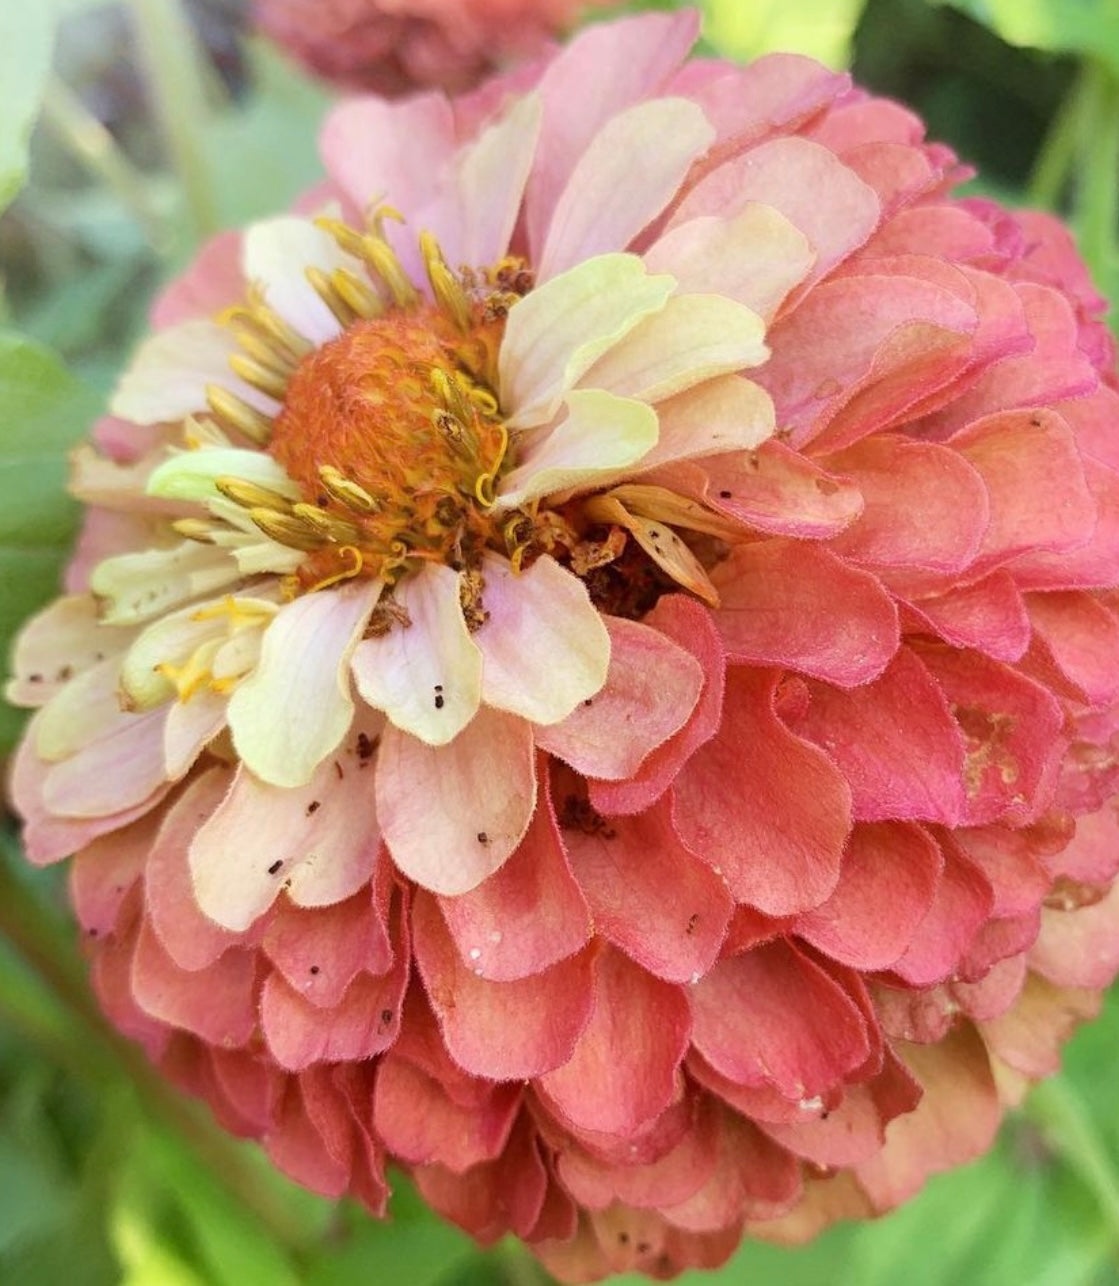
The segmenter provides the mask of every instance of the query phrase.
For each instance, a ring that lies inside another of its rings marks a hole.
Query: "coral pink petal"
[[[731,661],[791,668],[846,688],[865,683],[882,673],[899,645],[896,608],[872,576],[847,566],[825,549],[780,538],[735,547],[711,575],[721,600],[714,617]],[[829,609],[838,599],[844,603],[844,614],[838,618]]]
[[[397,868],[422,887],[448,896],[468,892],[500,868],[515,850],[527,831],[537,799],[531,728],[523,720],[483,706],[471,722],[446,746],[430,746],[388,724],[383,735],[377,761],[375,784],[377,809],[386,842]]]
[[[530,255],[538,260],[558,199],[595,134],[611,117],[657,92],[685,58],[698,32],[698,16],[690,11],[673,14],[645,14],[620,24],[604,24],[588,28],[550,63],[538,86],[545,107],[535,167],[527,188],[527,227]]]
[[[1095,511],[1096,523],[1091,539],[1071,551],[1058,554],[1035,552],[1022,555],[1014,563],[1015,579],[1022,588],[1042,590],[1110,588],[1114,586],[1116,561],[1119,557],[1119,472],[1099,463],[1095,459],[1085,458],[1083,471],[1085,483]]]
[[[827,461],[827,468],[851,478],[863,496],[865,508],[851,526],[839,534],[830,548],[857,562],[892,565],[909,565],[944,572],[959,572],[971,562],[979,547],[989,520],[987,490],[981,478],[956,452],[934,444],[909,441],[903,438],[882,435],[863,441]]]
[[[981,580],[941,593],[912,600],[911,606],[942,639],[956,647],[973,648],[999,661],[1015,661],[1021,658],[1029,645],[1031,628],[1024,600],[1011,575],[1004,571],[996,571]]]
[[[458,1174],[497,1157],[502,1153],[520,1108],[522,1089],[515,1085],[497,1086],[486,1102],[464,1109],[444,1094],[438,1084],[405,1061],[389,1056],[379,1065],[373,1100],[373,1123],[379,1137],[393,1154],[412,1165],[437,1163]]]
[[[596,961],[594,1011],[568,1062],[540,1078],[539,1091],[561,1118],[579,1129],[629,1137],[660,1115],[674,1098],[679,1082],[679,1065],[687,1049],[692,1024],[688,1004],[680,989],[651,977],[619,952],[604,948]]]
[[[589,902],[597,932],[655,976],[677,984],[693,981],[713,965],[725,936],[734,905],[723,881],[682,846],[674,831],[667,801],[663,800],[635,818],[612,818],[608,825],[588,832],[574,827],[565,834],[573,871]],[[673,912],[666,915],[666,899],[670,889]]]
[[[1079,883],[1101,885],[1114,878],[1119,866],[1119,813],[1115,804],[1110,803],[1098,811],[1076,818],[1074,838],[1057,854],[1047,859],[1052,876],[1063,876]]]
[[[1084,545],[1096,524],[1096,511],[1072,433],[1063,419],[1048,410],[1002,412],[976,422],[953,437],[952,444],[978,472],[990,493],[991,519],[979,551],[982,566],[993,566],[1023,552],[1064,551]]]
[[[536,1077],[568,1062],[579,1036],[590,1020],[594,1001],[591,949],[526,978],[508,982],[493,982],[478,977],[461,958],[432,897],[418,891],[413,904],[413,932],[417,964],[432,1005],[438,1017],[446,1047],[454,1061],[475,1076],[501,1081]]]
[[[580,950],[591,937],[591,919],[586,900],[572,872],[553,811],[547,774],[540,777],[541,796],[528,831],[510,859],[497,871],[473,890],[457,897],[439,897],[439,904],[460,956],[481,976],[500,983],[531,976]]]
[[[336,1006],[325,1011],[294,988],[277,972],[266,979],[260,1001],[260,1027],[273,1057],[285,1070],[298,1071],[320,1061],[328,1063],[367,1059],[390,1048],[399,1034],[403,996],[408,977],[407,938],[398,944],[395,967],[389,973],[376,977],[363,973],[358,974]]]
[[[863,510],[863,498],[854,480],[836,476],[776,440],[769,440],[753,452],[719,455],[703,460],[685,475],[687,488],[718,511],[767,533],[813,539],[833,537],[849,526]]]
[[[679,776],[675,790],[674,815],[677,831],[685,845],[724,878],[734,897],[777,917],[820,906],[836,887],[851,820],[851,796],[847,783],[824,752],[788,731],[773,712],[774,675],[734,669],[729,673],[723,726],[714,739],[699,749]],[[780,864],[767,859],[777,850],[783,855]]]
[[[285,898],[278,900],[262,938],[262,946],[270,961],[304,1000],[322,1008],[336,1008],[356,976],[363,971],[375,976],[387,974],[393,965],[393,951],[385,920],[385,897],[366,887],[350,898],[331,907],[307,909],[297,907]]]
[[[703,673],[695,657],[649,626],[619,617],[604,617],[611,641],[610,665],[605,684],[594,696],[585,700],[562,722],[535,729],[536,744],[589,777],[618,781],[632,776],[647,756],[684,725],[696,706],[703,683]]]
[[[784,943],[774,943],[724,961],[690,992],[694,1021],[693,1043],[698,1051],[723,1075],[743,1084],[771,1084],[784,1096],[797,1101],[831,1090],[866,1059],[869,1049],[866,1025],[857,1006],[834,980],[797,950]]]
[[[1002,1113],[984,1044],[969,1025],[961,1025],[934,1046],[906,1046],[903,1057],[925,1094],[915,1110],[893,1122],[884,1151],[856,1168],[857,1179],[878,1210],[889,1209],[913,1195],[922,1186],[928,1175],[972,1160],[991,1145]]]
[[[1100,989],[1109,985],[1119,968],[1119,935],[1115,932],[1119,919],[1119,885],[1115,885],[1101,900],[1090,906],[1077,908],[1075,912],[1047,908],[1043,910],[1041,931],[1029,957],[1030,967],[1057,985]]]
[[[944,864],[929,911],[913,933],[913,939],[907,950],[892,966],[892,972],[914,987],[925,987],[943,980],[956,972],[959,962],[967,951],[980,927],[990,915],[993,903],[993,893],[990,883],[978,868],[946,837],[943,844]]]
[[[909,946],[916,930],[929,912],[941,874],[942,857],[938,848],[920,828],[900,821],[858,825],[853,829],[836,890],[823,905],[798,917],[792,930],[807,942],[842,963],[864,971],[884,969],[896,962]],[[889,906],[889,916],[883,916],[882,907]]]
[[[965,809],[963,738],[940,688],[910,648],[902,647],[882,676],[865,685],[847,690],[813,682],[808,687],[810,699],[802,716],[791,720],[793,729],[825,750],[843,773],[851,787],[854,818],[863,822],[895,818],[957,825]]]
[[[721,718],[724,687],[725,653],[709,612],[692,598],[681,594],[672,594],[661,598],[644,621],[691,653],[699,663],[704,677],[700,696],[687,723],[646,757],[632,776],[620,781],[591,780],[587,785],[590,803],[598,812],[610,816],[639,813],[659,799],[675,780],[680,770],[695,751],[715,734]]]
[[[275,1165],[291,1178],[323,1196],[335,1199],[346,1193],[350,1181],[353,1160],[350,1155],[341,1156],[327,1146],[323,1134],[312,1119],[298,1078],[290,1078],[273,1127],[264,1140],[266,1151]]]
[[[142,924],[132,962],[131,983],[136,1003],[148,1014],[171,1027],[178,1027],[194,1033],[209,1043],[221,1046],[243,1046],[253,1034],[257,1021],[255,995],[256,961],[254,952],[233,948],[207,967],[188,973],[184,972],[164,950],[150,927]]]
[[[141,877],[161,820],[158,813],[150,813],[137,821],[116,831],[113,835],[97,838],[77,852],[70,868],[69,885],[71,898],[78,920],[90,938],[101,938],[114,931],[122,905],[130,890]]]
[[[1119,666],[1115,663],[1119,653],[1119,617],[1085,592],[1030,594],[1026,603],[1035,635],[1040,638],[1061,672],[1079,691],[1087,703],[1095,706],[1113,701],[1119,694]]]
[[[200,827],[220,803],[228,788],[227,774],[218,769],[211,769],[193,780],[166,813],[149,855],[144,874],[145,900],[149,923],[163,947],[178,966],[189,971],[208,967],[228,948],[238,943],[238,936],[207,919],[195,901],[188,858],[189,845]]]

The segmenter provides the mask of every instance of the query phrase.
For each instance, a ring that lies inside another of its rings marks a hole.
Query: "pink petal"
[[[938,822],[951,826],[958,824],[964,810],[964,742],[942,691],[910,649],[902,647],[882,676],[868,684],[847,690],[810,682],[810,700],[802,717],[791,720],[793,730],[824,748],[845,776],[851,788],[854,816],[859,821],[877,821],[892,818]]]
[[[1116,561],[1119,557],[1119,472],[1086,457],[1083,463],[1084,481],[1095,512],[1095,526],[1090,538],[1069,551],[1026,553],[1015,560],[1013,569],[1016,581],[1023,589],[1048,590],[1109,588],[1114,585]],[[1057,494],[1067,497],[1070,489],[1066,479]],[[1072,503],[1080,503],[1077,496]]]
[[[343,746],[317,769],[307,786],[286,790],[258,780],[243,764],[238,767],[225,798],[197,833],[189,852],[195,895],[204,913],[218,924],[243,932],[269,907],[283,886],[288,887],[294,899],[305,905],[326,905],[346,899],[366,882],[373,868],[380,837],[372,789],[368,734],[355,727]]]
[[[539,278],[544,281],[593,256],[626,247],[669,204],[693,163],[714,141],[714,131],[698,106],[686,98],[657,98],[629,106],[607,120],[586,145],[555,202],[544,245],[539,256]]]
[[[142,715],[132,715],[104,736],[87,744],[75,754],[48,768],[43,779],[42,798],[46,809],[67,818],[93,818],[125,812],[146,800],[169,781],[163,758],[163,736],[167,710],[161,708]]]
[[[148,813],[136,822],[92,841],[76,853],[69,872],[70,897],[78,920],[90,938],[104,937],[114,931],[121,908],[129,892],[141,877],[161,820],[159,814]]]
[[[527,189],[527,223],[530,257],[537,260],[559,197],[594,135],[613,116],[656,92],[680,64],[698,35],[698,14],[688,11],[672,14],[645,14],[621,22],[588,27],[550,63],[538,86],[545,108],[534,170]]]
[[[819,906],[836,887],[851,819],[850,790],[825,753],[788,731],[773,712],[774,674],[735,669],[729,673],[722,728],[714,739],[699,749],[681,773],[675,788],[674,815],[677,831],[685,845],[724,878],[734,897],[776,917],[803,911]]]
[[[694,1019],[693,1044],[715,1069],[738,1083],[774,1085],[785,1097],[796,1100],[815,1097],[837,1085],[866,1058],[869,1048],[866,1027],[862,1015],[843,989],[810,960],[785,943],[776,943],[724,961],[690,992]]]
[[[219,233],[204,244],[188,268],[170,282],[157,298],[151,310],[151,321],[155,329],[163,329],[194,317],[209,317],[242,300],[246,284],[241,272],[241,232],[230,230]]]
[[[793,298],[799,296],[866,240],[879,221],[880,210],[876,194],[828,149],[802,138],[788,137],[765,142],[715,169],[692,189],[671,217],[670,229],[703,215],[734,216],[754,201],[775,208],[805,235],[817,258]],[[821,191],[829,194],[826,202],[819,201]]]
[[[352,1167],[352,1151],[332,1136],[333,1148],[324,1137],[322,1110],[311,1110],[310,1104],[323,1093],[318,1083],[309,1076],[305,1078],[289,1078],[286,1092],[281,1102],[273,1128],[264,1140],[266,1150],[273,1163],[284,1173],[297,1182],[326,1197],[337,1198],[343,1195],[349,1186]]]
[[[656,407],[659,429],[658,440],[641,459],[635,469],[641,473],[680,460],[750,450],[768,441],[774,429],[774,415],[771,401],[758,384],[736,375],[718,377],[658,403]]]
[[[1030,967],[1057,985],[1101,989],[1110,985],[1119,969],[1119,935],[1115,932],[1119,918],[1119,883],[1097,903],[1070,911],[1045,908],[1042,913],[1042,928],[1029,957]]]
[[[170,1026],[192,1032],[210,1044],[241,1047],[250,1039],[257,1022],[255,995],[256,963],[255,952],[236,949],[229,950],[213,963],[194,972],[184,972],[163,949],[151,928],[144,923],[140,929],[131,971],[131,985],[136,1002],[146,1013]]]
[[[694,657],[651,627],[619,617],[604,617],[611,641],[610,665],[605,685],[591,698],[587,698],[564,721],[534,730],[537,744],[586,776],[615,781],[633,776],[647,755],[685,724],[696,704],[703,684],[703,673]]]
[[[1100,997],[1096,992],[1075,988],[1059,988],[1037,974],[1029,974],[1018,998],[1009,1011],[983,1022],[982,1034],[993,1054],[1001,1061],[1032,1080],[1052,1075],[1060,1069],[1061,1047],[1082,1021],[1096,1017],[1100,1007]]]
[[[939,571],[958,572],[969,564],[978,550],[989,519],[987,490],[980,476],[956,452],[931,443],[916,442],[888,435],[877,435],[827,460],[828,467],[851,478],[863,496],[865,507],[852,525],[838,535],[832,546],[835,552],[859,562],[917,566]]]
[[[939,849],[919,827],[893,822],[857,825],[853,830],[837,887],[829,899],[819,907],[796,918],[793,932],[832,958],[862,971],[882,970],[897,961],[909,945],[916,930],[930,910],[940,875],[943,860]],[[889,907],[889,916],[883,916],[882,907]]]
[[[680,770],[697,748],[712,739],[721,721],[724,684],[725,656],[721,641],[713,625],[710,613],[692,598],[681,594],[671,594],[661,598],[643,622],[690,652],[698,662],[703,674],[703,687],[693,712],[684,726],[646,756],[634,774],[621,781],[591,780],[588,784],[589,801],[597,811],[608,816],[641,812],[659,799],[675,780]]]
[[[483,706],[467,727],[446,746],[429,746],[388,724],[383,735],[376,768],[375,789],[377,812],[395,866],[425,889],[450,895],[468,892],[501,867],[517,848],[528,828],[537,799],[531,728],[525,721]]]
[[[545,554],[538,558],[528,570],[516,575],[507,561],[487,553],[483,560],[485,623],[472,635],[483,659],[482,696],[486,703],[540,724],[552,724],[566,717],[582,701],[596,694],[607,677],[611,639],[583,583]]]
[[[865,683],[882,673],[899,644],[896,608],[872,576],[847,566],[825,549],[776,538],[733,548],[729,556],[713,570],[712,579],[720,595],[720,605],[713,615],[732,661],[791,668],[846,688]],[[835,603],[843,604],[842,614],[835,611]]]
[[[57,599],[25,623],[14,643],[10,667],[12,675],[5,690],[5,699],[18,706],[36,707],[44,705],[73,678],[102,662],[108,649],[115,652],[130,641],[132,631],[106,629],[99,621],[96,600],[90,594],[77,594]]]
[[[675,1095],[679,1079],[679,1064],[688,1047],[691,1025],[688,1003],[678,988],[652,978],[618,952],[607,949],[599,954],[595,970],[595,1006],[590,1022],[579,1037],[569,1061],[540,1078],[539,1093],[558,1115],[578,1128],[626,1137],[634,1134],[664,1111]]]
[[[164,949],[179,967],[188,971],[206,968],[240,940],[238,935],[221,928],[205,917],[195,901],[188,859],[189,846],[199,828],[219,805],[228,788],[228,774],[218,769],[210,769],[194,779],[166,813],[145,866],[145,898],[149,923]]]
[[[665,800],[636,817],[611,819],[609,825],[589,833],[573,827],[565,835],[575,876],[588,900],[597,932],[651,973],[670,982],[683,983],[695,980],[713,965],[723,941],[734,904],[723,881],[679,844]],[[671,890],[671,910],[665,907]]]
[[[434,898],[420,891],[413,901],[412,917],[416,960],[431,1003],[439,1019],[444,1041],[454,1061],[474,1075],[494,1080],[516,1080],[538,1076],[568,1061],[579,1036],[590,1020],[593,1007],[592,951],[588,950],[527,978],[508,982],[494,982],[477,977],[461,959],[447,931]]]
[[[461,958],[480,976],[501,983],[531,976],[581,949],[590,938],[591,921],[587,904],[570,868],[565,847],[554,816],[547,772],[540,775],[541,797],[528,830],[517,849],[503,867],[471,891],[456,897],[439,898],[440,907]]]
[[[460,207],[454,239],[442,247],[450,263],[476,265],[495,264],[507,254],[536,150],[541,122],[540,102],[535,94],[527,94],[515,100],[503,117],[483,130],[474,141],[459,153],[455,177]]]

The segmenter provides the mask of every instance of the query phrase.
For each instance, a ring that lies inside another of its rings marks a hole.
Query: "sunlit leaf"
[[[51,62],[55,21],[53,4],[48,0],[10,1],[0,5],[0,84],[3,94],[3,109],[0,113],[0,211],[10,202],[24,182],[28,159],[27,147],[31,129],[37,115]]]
[[[704,34],[712,49],[720,55],[737,59],[754,58],[773,51],[793,52],[811,56],[833,67],[842,68],[849,63],[850,43],[865,4],[865,0],[771,0],[703,0]]]
[[[928,0],[933,5],[950,5],[990,28],[1009,44],[1046,50],[1052,52],[1069,52],[1091,55],[1108,64],[1119,76],[1119,0]]]

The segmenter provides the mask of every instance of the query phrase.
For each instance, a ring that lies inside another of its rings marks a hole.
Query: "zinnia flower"
[[[542,53],[551,39],[572,26],[582,10],[604,4],[608,0],[255,0],[254,13],[258,26],[311,71],[344,88],[395,96],[419,89],[435,88],[453,92],[465,90],[505,63]]]
[[[687,59],[696,19],[676,13],[590,28],[525,85],[499,81],[466,98],[341,104],[322,135],[328,182],[290,215],[218,239],[157,304],[155,324],[73,472],[88,518],[65,596],[27,627],[17,648],[13,698],[36,706],[13,779],[33,862],[74,854],[73,893],[104,1009],[166,1072],[308,1186],[385,1209],[387,1161],[406,1167],[431,1205],[486,1243],[512,1230],[568,1281],[634,1268],[659,1276],[724,1260],[745,1233],[795,1241],[840,1217],[876,1214],[989,1145],[1004,1106],[1057,1065],[1059,1043],[1117,970],[1119,407],[1101,304],[1058,223],[948,194],[965,172],[907,111],[800,57],[772,56],[746,68]]]

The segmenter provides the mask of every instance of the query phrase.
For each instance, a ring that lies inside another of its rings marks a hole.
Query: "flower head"
[[[254,0],[254,15],[259,27],[313,72],[342,87],[393,96],[420,89],[436,88],[454,92],[469,88],[506,61],[542,54],[553,37],[571,27],[581,12],[606,0],[454,0]]]
[[[14,789],[33,861],[76,855],[72,888],[105,1011],[175,1079],[307,1185],[385,1208],[385,1163],[405,1165],[431,1204],[485,1242],[512,1230],[571,1281],[635,1267],[659,1276],[725,1259],[743,1234],[800,1239],[838,1217],[878,1213],[988,1145],[1004,1105],[1055,1067],[1059,1042],[1119,967],[1115,917],[1119,560],[1113,351],[1084,271],[1056,222],[948,195],[963,171],[909,114],[805,59],[773,56],[748,67],[686,62],[694,18],[652,15],[587,31],[524,84],[498,82],[467,98],[343,103],[322,137],[329,182],[291,214],[218,239],[170,291],[73,477],[88,514],[68,589],[20,638],[10,695],[39,709],[16,762]]]

